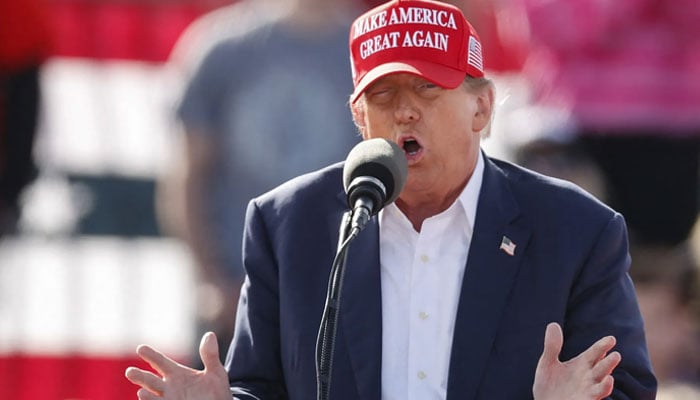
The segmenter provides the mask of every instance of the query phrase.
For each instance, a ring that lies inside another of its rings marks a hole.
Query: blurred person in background
[[[644,320],[648,348],[653,368],[659,383],[659,399],[682,399],[681,393],[688,392],[699,393],[700,387],[700,271],[697,260],[690,247],[685,245],[676,247],[664,246],[631,246],[632,264],[629,273],[634,281],[641,312]],[[665,397],[660,393],[666,393]]]
[[[231,342],[240,287],[242,283],[241,248],[245,208],[250,199],[292,177],[344,158],[360,138],[348,113],[346,99],[352,88],[346,44],[350,22],[367,5],[353,0],[243,0],[202,17],[184,33],[171,58],[185,84],[177,109],[177,116],[184,128],[184,153],[182,163],[167,190],[175,196],[162,196],[168,199],[179,198],[183,208],[170,214],[182,223],[174,228],[184,236],[192,251],[201,274],[200,311],[202,322],[201,331],[214,330],[223,349]]]
[[[549,173],[564,169],[563,165],[574,160],[592,161],[588,165],[601,170],[602,189],[597,193],[625,216],[633,242],[651,245],[676,245],[686,240],[697,217],[698,197],[698,157],[700,146],[700,44],[700,3],[696,0],[665,1],[661,0],[627,0],[609,1],[587,0],[516,0],[522,2],[528,17],[533,49],[524,69],[533,85],[534,102],[566,117],[562,122],[526,145],[521,162],[528,167]]]
[[[684,384],[673,384],[666,387],[660,388],[656,398],[656,400],[695,400],[700,399],[700,389],[695,386]]]
[[[41,68],[49,53],[49,21],[47,11],[41,0],[0,0],[0,237],[15,233],[20,211],[20,197],[24,188],[35,178],[36,168],[33,158],[33,147],[40,111],[41,96],[40,77]]]

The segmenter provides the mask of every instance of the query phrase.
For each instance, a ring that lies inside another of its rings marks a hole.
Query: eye
[[[382,102],[387,101],[391,97],[394,92],[391,86],[387,85],[379,85],[369,88],[366,93],[367,99],[373,102]]]
[[[416,92],[423,97],[430,98],[436,97],[442,89],[441,87],[431,82],[425,80],[421,80],[415,87]]]

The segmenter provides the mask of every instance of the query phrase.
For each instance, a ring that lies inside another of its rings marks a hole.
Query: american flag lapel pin
[[[515,252],[516,244],[511,241],[507,236],[503,236],[500,246],[500,250],[502,250],[510,256],[513,256]]]

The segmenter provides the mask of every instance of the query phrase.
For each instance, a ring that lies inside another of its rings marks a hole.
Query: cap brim
[[[381,64],[365,74],[356,86],[351,98],[351,103],[355,103],[362,93],[372,84],[379,79],[385,76],[396,73],[407,73],[419,76],[435,84],[448,89],[453,89],[460,85],[466,77],[467,73],[456,69],[439,64],[425,61],[412,60],[410,61],[398,61]]]

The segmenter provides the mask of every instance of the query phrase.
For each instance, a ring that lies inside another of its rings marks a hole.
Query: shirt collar
[[[479,151],[476,166],[467,184],[458,198],[459,202],[462,206],[468,221],[469,227],[467,228],[471,231],[473,230],[476,214],[479,196],[483,180],[484,163],[482,151]]]

